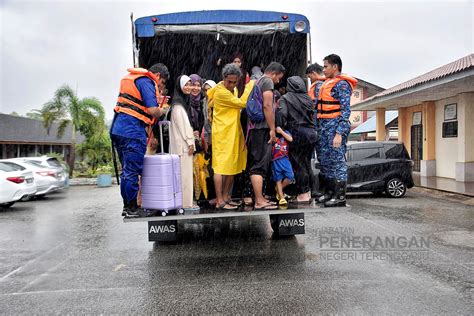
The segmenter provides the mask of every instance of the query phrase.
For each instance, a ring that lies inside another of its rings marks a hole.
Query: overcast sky
[[[0,112],[7,113],[15,111],[23,115],[32,109],[39,108],[52,97],[54,92],[61,84],[66,83],[77,89],[80,97],[95,96],[101,100],[110,118],[116,101],[119,82],[128,67],[132,66],[131,33],[129,16],[133,11],[135,18],[150,15],[184,11],[226,9],[269,10],[304,14],[309,20],[311,26],[313,61],[319,61],[330,52],[341,55],[344,65],[344,72],[386,88],[390,87],[462,57],[473,52],[473,29],[474,1],[333,1],[215,1],[184,1],[180,0],[143,2],[125,1],[10,1],[0,0],[1,42]]]

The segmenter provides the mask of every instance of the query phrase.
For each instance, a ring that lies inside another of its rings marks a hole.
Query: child
[[[277,140],[273,147],[272,152],[272,172],[273,178],[276,183],[277,191],[277,198],[280,206],[286,206],[287,202],[283,193],[283,189],[290,184],[294,182],[295,179],[291,164],[288,155],[288,143],[293,141],[291,134],[287,131],[283,131],[280,127],[276,127],[276,131],[280,136]]]

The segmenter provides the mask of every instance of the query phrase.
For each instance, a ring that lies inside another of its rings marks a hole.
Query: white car
[[[22,171],[29,171],[33,172],[33,174],[37,188],[36,196],[40,197],[52,192],[63,189],[65,186],[65,176],[62,168],[44,167],[38,164],[33,162],[27,161],[17,158],[8,159],[0,160],[0,162],[10,165],[14,168],[18,168],[19,165]]]
[[[7,164],[0,162],[0,207],[8,207],[12,206],[15,202],[23,198],[34,196],[37,190],[34,180],[33,172],[25,170],[19,170]]]
[[[69,187],[69,169],[68,165],[63,162],[61,162],[56,158],[54,157],[43,156],[39,157],[23,157],[15,158],[20,160],[33,162],[40,165],[45,167],[60,168],[62,169],[65,176],[65,187]]]
[[[62,166],[61,164],[56,158],[52,157],[44,156],[40,156],[42,157],[25,157],[13,158],[15,159],[22,160],[26,160],[35,162],[45,167],[51,167],[58,168],[62,168]]]

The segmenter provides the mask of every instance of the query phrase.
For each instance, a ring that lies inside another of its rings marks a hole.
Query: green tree
[[[40,110],[44,125],[49,132],[54,122],[59,124],[57,135],[58,138],[62,137],[68,125],[71,124],[72,130],[72,149],[70,158],[68,162],[71,176],[74,168],[76,135],[78,130],[88,139],[95,135],[96,133],[101,134],[105,129],[105,112],[99,100],[94,97],[88,97],[80,99],[71,87],[67,85],[63,85],[55,91],[54,98],[48,102],[44,104],[43,108]]]
[[[112,159],[111,155],[112,155],[111,143],[110,138],[108,133],[105,129],[100,133],[96,133],[90,137],[86,139],[83,143],[77,146],[77,150],[78,154],[82,157],[85,162],[87,166],[94,170],[101,166],[108,165],[111,163]]]

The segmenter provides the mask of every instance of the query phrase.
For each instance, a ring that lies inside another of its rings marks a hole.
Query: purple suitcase
[[[177,213],[183,214],[182,192],[181,177],[180,160],[178,155],[170,154],[164,154],[163,146],[162,125],[171,123],[168,121],[159,121],[160,131],[161,154],[149,155],[145,155],[143,170],[141,181],[142,207],[145,209],[162,210],[162,216],[166,216],[170,210],[177,210]]]

